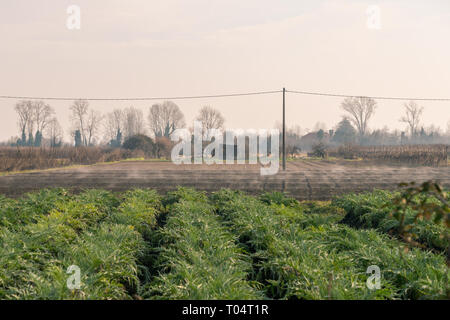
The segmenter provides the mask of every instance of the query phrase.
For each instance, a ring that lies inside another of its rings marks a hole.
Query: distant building
[[[323,132],[323,137],[324,138],[320,139],[319,138],[318,132],[312,132],[305,135],[300,138],[300,143],[303,149],[306,150],[311,150],[313,145],[318,143],[322,141],[323,143],[328,144],[330,141],[330,134],[327,132]]]

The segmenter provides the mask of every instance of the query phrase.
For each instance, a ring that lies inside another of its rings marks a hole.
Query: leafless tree
[[[103,118],[100,112],[95,110],[89,110],[86,125],[86,146],[90,146],[94,144],[96,142],[99,131],[101,127],[101,122]]]
[[[419,106],[418,104],[413,101],[409,101],[409,102],[404,104],[406,114],[400,119],[400,121],[405,123],[408,125],[411,137],[413,137],[418,134],[417,133],[420,123],[420,118],[422,114],[424,108]]]
[[[80,131],[81,136],[83,145],[87,145],[87,119],[89,107],[89,102],[86,100],[75,100],[70,109],[72,113],[71,118],[74,125],[74,129]]]
[[[18,124],[22,136],[21,138],[23,144],[27,138],[29,139],[37,136],[38,131],[42,135],[51,118],[55,111],[47,104],[43,101],[21,101],[15,105],[15,109],[18,114],[19,118]]]
[[[145,128],[143,112],[139,109],[133,107],[129,107],[124,110],[123,123],[122,128],[123,126],[123,132],[125,139],[135,135],[141,134],[145,134]]]
[[[70,109],[72,113],[71,117],[74,127],[74,133],[77,129],[80,132],[83,145],[88,146],[94,144],[96,140],[101,127],[102,116],[100,112],[90,109],[89,108],[89,102],[86,100],[75,100]]]
[[[200,109],[200,111],[198,116],[196,119],[202,123],[203,128],[203,132],[206,134],[207,130],[212,129],[223,129],[223,127],[225,120],[220,111],[210,106],[205,106]]]
[[[46,127],[51,119],[52,115],[55,113],[52,107],[44,102],[45,101],[35,101],[33,104],[33,119],[36,126],[36,131],[43,133]]]
[[[123,110],[117,109],[116,109],[106,115],[105,123],[104,121],[105,137],[108,142],[117,138],[119,132],[123,134],[124,114]]]
[[[22,136],[22,140],[24,137],[26,140],[27,130],[33,121],[33,105],[32,101],[27,101],[23,100],[16,104],[15,109],[15,110],[18,114],[19,118],[18,123],[20,132]]]
[[[170,101],[166,101],[161,104],[155,104],[150,108],[150,112],[148,118],[149,126],[151,130],[155,137],[161,137],[163,136],[168,137],[172,134],[174,130],[184,127],[185,123],[184,116],[180,109],[174,102]]]
[[[50,147],[54,147],[61,143],[62,141],[63,134],[63,130],[56,117],[55,117],[51,119],[50,119],[46,128],[46,134],[48,137],[50,141]]]
[[[368,123],[370,119],[373,115],[377,106],[376,100],[366,97],[349,97],[344,100],[341,105],[341,108],[350,114],[349,120],[354,124],[358,131],[361,138],[367,133],[368,127]]]

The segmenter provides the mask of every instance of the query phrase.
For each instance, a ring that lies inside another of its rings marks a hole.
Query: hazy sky
[[[361,95],[431,97],[450,97],[450,0],[393,0],[389,1],[339,0],[278,0],[168,0],[160,1],[138,0],[0,0],[0,95],[76,97],[138,97],[200,95],[280,89],[284,86],[290,90],[317,91]],[[242,128],[272,128],[275,122],[281,120],[281,95],[176,101],[191,122],[202,105],[211,105],[221,110],[225,117],[227,127]],[[317,121],[323,122],[330,128],[338,122],[343,112],[338,106],[343,99],[288,95],[287,100],[287,125],[299,125],[303,128],[313,128]],[[402,101],[388,102],[380,101],[378,110],[371,123],[370,128],[392,127],[405,128],[398,120],[403,112]],[[433,123],[445,129],[450,118],[450,102],[424,102],[423,121],[426,127]],[[14,105],[17,101],[0,99],[0,141],[18,134]],[[153,102],[92,102],[91,107],[107,112],[118,107],[137,106],[146,112]],[[81,30],[67,30],[67,7],[73,4],[81,7]],[[369,5],[378,5],[381,10],[381,30],[367,28],[367,9]],[[68,108],[71,102],[49,102],[56,110],[61,124],[67,128],[69,123]]]

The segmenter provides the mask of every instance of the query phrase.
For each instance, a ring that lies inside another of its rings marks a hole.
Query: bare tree
[[[51,119],[52,115],[55,113],[52,107],[44,102],[45,101],[35,101],[33,104],[33,110],[34,120],[36,127],[36,131],[42,133],[45,129]]]
[[[344,100],[341,105],[341,108],[350,114],[349,120],[354,124],[358,131],[361,138],[367,133],[368,127],[368,123],[370,119],[373,115],[377,106],[376,100],[366,97],[349,97]]]
[[[117,109],[116,109],[106,115],[105,123],[104,121],[105,137],[107,141],[109,141],[116,140],[118,136],[123,134],[124,113],[123,110]]]
[[[408,125],[410,132],[411,137],[413,137],[417,134],[420,123],[420,118],[422,114],[424,108],[419,106],[418,104],[413,101],[409,101],[409,102],[404,104],[406,114],[400,119],[400,121],[405,123]]]
[[[55,118],[50,119],[46,128],[46,134],[48,137],[50,141],[50,145],[51,147],[55,147],[61,144],[63,135],[63,130],[57,119],[58,118],[53,117]]]
[[[45,128],[50,120],[51,116],[54,114],[54,110],[47,104],[43,101],[22,101],[15,105],[15,109],[19,116],[19,120],[18,122],[22,137],[21,136],[21,141],[22,145],[26,144],[30,144],[33,142],[34,138],[39,141],[39,145],[40,144],[42,137],[43,132]]]
[[[98,134],[101,127],[101,122],[103,118],[100,112],[95,110],[89,110],[86,125],[86,144],[84,145],[89,146],[94,145],[97,139]]]
[[[184,116],[179,107],[173,102],[169,101],[166,101],[161,104],[155,104],[150,108],[150,112],[148,118],[150,128],[155,137],[161,137],[163,136],[168,137],[172,134],[174,130],[184,127],[185,123]]]
[[[87,126],[86,122],[87,122],[86,118],[88,114],[89,104],[90,103],[86,100],[75,100],[70,109],[72,113],[71,118],[74,125],[75,129],[74,131],[79,130],[81,137],[83,145],[87,145],[87,130],[86,126]]]
[[[202,123],[203,128],[203,132],[205,133],[210,129],[223,129],[223,127],[225,120],[220,111],[210,106],[205,106],[200,109],[200,111],[198,116],[196,119]]]
[[[145,132],[145,128],[143,112],[138,109],[133,107],[129,107],[124,110],[123,115],[123,125],[122,125],[125,138],[128,138],[135,135],[142,134]]]
[[[32,124],[33,118],[33,105],[32,101],[24,101],[26,100],[18,102],[15,107],[15,111],[17,112],[19,117],[18,124],[21,135],[21,138],[23,145],[26,141],[27,135],[27,131],[28,127]]]

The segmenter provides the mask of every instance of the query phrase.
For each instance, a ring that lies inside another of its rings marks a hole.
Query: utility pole
[[[283,88],[283,120],[282,127],[283,125],[282,131],[283,131],[282,135],[282,139],[283,157],[283,171],[287,170],[286,169],[286,132],[285,113],[285,96],[286,90],[287,89]]]

